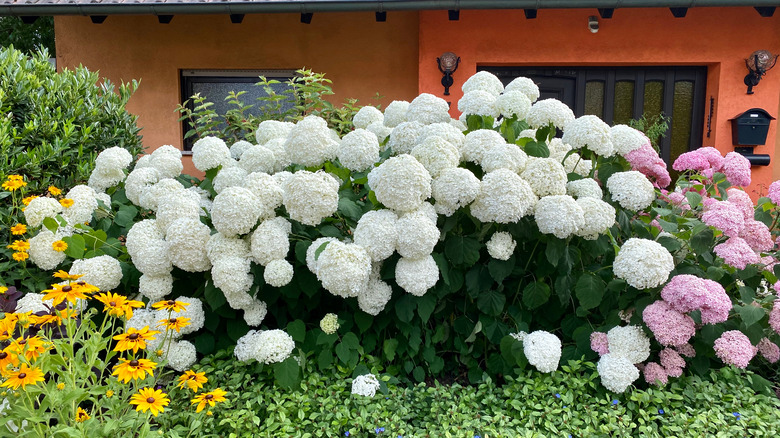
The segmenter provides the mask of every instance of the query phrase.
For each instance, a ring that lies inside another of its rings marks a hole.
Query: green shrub
[[[632,390],[618,396],[609,394],[599,385],[594,363],[573,361],[552,374],[526,372],[498,386],[490,380],[477,386],[442,385],[437,382],[406,387],[394,384],[392,379],[371,399],[351,394],[351,377],[343,373],[309,373],[304,379],[301,390],[289,391],[274,386],[272,377],[259,363],[243,364],[234,360],[229,353],[223,352],[205,359],[197,366],[209,376],[208,388],[219,387],[228,392],[228,401],[215,407],[204,422],[197,436],[244,437],[343,437],[347,431],[351,437],[381,436],[396,437],[524,437],[573,436],[593,437],[620,436],[775,436],[780,430],[780,402],[773,396],[755,394],[750,387],[752,374],[729,368],[711,372],[707,377],[684,377],[663,389]],[[172,402],[169,416],[160,416],[161,428],[170,437],[185,436],[189,431],[189,415],[184,407]],[[368,372],[364,367],[351,376]],[[182,400],[172,392],[172,400]]]

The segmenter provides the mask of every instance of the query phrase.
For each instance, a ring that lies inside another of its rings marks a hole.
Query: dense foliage
[[[21,17],[9,16],[0,16],[0,47],[5,47],[12,46],[21,51],[30,54],[45,49],[53,57],[55,53],[54,22],[53,17],[40,17],[31,24],[25,24]]]

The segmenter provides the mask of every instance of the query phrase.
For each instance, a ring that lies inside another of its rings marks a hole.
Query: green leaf
[[[477,308],[488,315],[497,316],[502,312],[507,298],[502,294],[493,290],[491,290],[480,294],[477,300]]]
[[[423,323],[427,323],[436,306],[436,298],[432,293],[428,293],[423,296],[415,298],[418,313]]]
[[[690,239],[690,245],[693,250],[698,254],[702,254],[710,252],[713,245],[714,239],[714,232],[709,227],[694,235]]]
[[[324,225],[318,228],[322,236],[329,237],[339,238],[343,235],[339,229],[332,225]]]
[[[749,327],[761,320],[765,314],[765,312],[763,308],[750,305],[746,305],[744,306],[735,306],[737,312],[740,316],[746,327]]]
[[[343,197],[338,200],[338,210],[346,216],[351,219],[355,221],[359,220],[362,215],[362,209],[353,201]]]
[[[578,280],[575,286],[575,292],[582,308],[588,310],[596,307],[600,304],[604,294],[606,286],[603,280],[596,276],[590,273],[584,273]]]
[[[315,260],[318,260],[319,257],[326,247],[330,242],[326,241],[321,244],[320,245],[315,251]]]
[[[79,259],[84,256],[85,248],[85,241],[82,236],[77,234],[70,237],[62,238],[67,243],[68,247],[65,251],[65,254],[70,257],[75,259]]]
[[[523,290],[523,295],[522,299],[524,304],[530,309],[534,309],[546,303],[549,299],[551,292],[549,286],[542,282],[534,282],[527,285]]]
[[[299,372],[300,368],[294,356],[291,356],[282,362],[277,363],[273,365],[274,376],[276,381],[281,387],[290,389],[297,388],[300,383],[300,374]]]
[[[702,200],[702,196],[700,194],[693,191],[688,191],[685,195],[691,208],[694,208],[700,204]]]
[[[513,255],[509,260],[503,261],[504,260],[491,259],[488,263],[488,270],[492,278],[498,283],[500,283],[507,277],[511,274],[515,266],[515,258]]]
[[[480,243],[475,239],[470,237],[456,236],[452,235],[447,237],[445,244],[445,254],[452,263],[457,265],[472,266],[479,260],[480,256],[479,252],[480,248]]]
[[[388,339],[384,341],[383,347],[383,351],[388,361],[393,361],[395,357],[395,354],[400,341],[394,338],[392,339]]]
[[[300,320],[291,321],[287,326],[286,330],[289,335],[297,342],[304,342],[305,338],[306,331],[304,322]]]
[[[524,151],[530,156],[542,158],[548,158],[550,155],[549,148],[545,143],[536,141],[530,141],[525,144]]]
[[[450,285],[449,270],[449,266],[444,255],[440,253],[433,253],[432,255],[438,267],[443,279],[444,283],[449,286]]]
[[[53,233],[56,233],[59,227],[58,223],[55,219],[50,217],[46,217],[43,221],[43,224],[47,229]]]
[[[470,334],[465,340],[464,342],[468,343],[473,342],[476,340],[476,335],[482,331],[482,325],[481,321],[477,321],[472,330]]]
[[[564,240],[555,238],[550,238],[547,243],[546,247],[545,252],[547,259],[552,265],[557,267],[561,259],[566,251],[566,243]]]
[[[357,350],[360,348],[360,344],[356,334],[352,332],[348,332],[342,339],[342,343],[351,350]]]
[[[340,361],[347,365],[351,357],[351,351],[343,342],[336,345],[335,350],[336,354]]]
[[[121,227],[127,228],[132,226],[134,222],[134,219],[138,212],[138,209],[130,205],[123,205],[115,215],[114,222]]]
[[[396,314],[401,322],[409,323],[413,319],[414,315],[414,310],[417,304],[414,302],[409,294],[404,294],[396,303],[395,308]]]
[[[227,301],[222,291],[214,286],[213,281],[208,281],[205,286],[204,293],[205,298],[210,307],[212,311],[217,309],[224,305]]]

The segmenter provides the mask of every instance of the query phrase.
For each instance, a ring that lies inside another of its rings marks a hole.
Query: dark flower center
[[[117,305],[115,301],[110,301],[109,304],[111,307],[115,307]]]
[[[23,339],[19,341],[20,346],[21,345],[25,345],[27,342],[27,340],[25,339]]]
[[[131,340],[136,340],[140,337],[139,336],[137,333],[133,333],[128,336],[128,338]]]
[[[129,365],[133,367],[137,367],[139,365],[139,361],[134,359],[129,362]]]
[[[213,399],[214,396],[211,394],[207,394],[205,397],[206,400],[210,400]]]
[[[176,324],[177,320],[177,318],[172,318],[168,321],[172,324]]]
[[[5,359],[8,355],[8,353],[4,352],[0,352],[0,360],[3,359]]]
[[[63,292],[70,292],[72,289],[72,287],[70,286],[64,286],[62,289]]]
[[[147,403],[151,404],[155,402],[155,399],[152,397],[150,397],[146,399]]]
[[[175,305],[175,301],[173,300],[168,300],[167,303],[168,306],[173,306]]]
[[[23,379],[26,378],[27,374],[25,373],[20,373],[18,376],[19,379]]]
[[[77,282],[77,284],[81,286],[87,285],[86,284],[86,282],[82,281]]]
[[[189,379],[192,380],[196,379],[197,376],[195,375],[191,375],[190,374]]]

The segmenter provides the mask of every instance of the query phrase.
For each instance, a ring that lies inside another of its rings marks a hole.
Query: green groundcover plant
[[[305,378],[304,361],[325,372],[335,365],[353,370],[365,355],[381,358],[388,375],[419,382],[435,376],[476,383],[512,377],[533,368],[548,374],[570,360],[596,360],[601,385],[618,394],[635,385],[667,385],[688,370],[700,376],[724,365],[755,369],[772,378],[779,355],[780,309],[776,302],[779,183],[770,186],[769,195],[754,202],[742,188],[750,186],[750,165],[742,155],[703,148],[681,155],[671,167],[682,175],[673,184],[666,165],[643,133],[624,125],[610,127],[594,116],[575,118],[570,108],[553,99],[540,100],[537,86],[523,77],[507,85],[482,71],[464,83],[460,120],[451,119],[446,101],[425,93],[410,102],[394,101],[383,111],[363,106],[350,120],[354,130],[345,133],[314,113],[289,120],[264,120],[257,125],[253,142],[238,139],[230,146],[206,130],[193,146],[193,165],[206,174],[202,180],[182,175],[181,151],[166,145],[136,160],[123,148],[110,148],[98,156],[88,185],[73,186],[59,200],[47,195],[32,200],[17,221],[28,226],[29,261],[42,269],[94,270],[117,280],[110,288],[149,304],[166,298],[202,303],[201,323],[174,345],[206,354],[234,345],[236,360],[267,364],[282,387],[297,387]],[[154,312],[140,308],[131,319],[134,326],[151,326]],[[757,375],[754,380],[768,387],[771,383]]]

